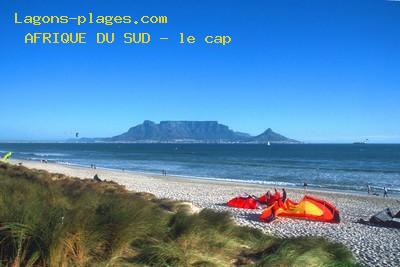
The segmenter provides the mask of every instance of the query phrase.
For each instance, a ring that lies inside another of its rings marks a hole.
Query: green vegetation
[[[122,186],[112,182],[98,182],[67,177],[0,163],[0,266],[197,266],[336,266],[354,266],[351,253],[341,245],[330,243],[320,238],[277,239],[263,234],[260,231],[235,225],[228,214],[204,210],[199,213],[191,214],[183,203],[156,199],[152,194],[127,192]]]

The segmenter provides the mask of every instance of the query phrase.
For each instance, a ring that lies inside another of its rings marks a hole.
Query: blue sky
[[[315,142],[351,142],[368,138],[375,142],[400,142],[400,2],[363,0],[355,1],[265,1],[240,0],[232,1],[191,0],[173,1],[29,1],[4,1],[0,10],[0,98],[3,114],[0,124],[0,140],[58,140],[72,137],[76,131],[87,137],[111,136],[125,131],[130,127],[145,120],[215,120],[228,125],[235,130],[257,134],[269,127],[291,138]],[[91,11],[96,15],[168,15],[168,25],[88,26],[61,25],[36,27],[29,25],[14,25],[13,12],[23,15],[84,15]],[[88,44],[79,46],[57,45],[23,45],[23,34],[36,31],[61,32],[88,31]],[[161,43],[156,41],[148,46],[122,45],[119,39],[115,45],[96,45],[91,36],[100,32],[114,31],[119,36],[124,32],[149,31],[153,37],[167,36],[171,39]],[[232,44],[226,47],[205,45],[199,42],[192,46],[178,44],[179,31],[202,37],[208,34],[227,34],[233,36]]]

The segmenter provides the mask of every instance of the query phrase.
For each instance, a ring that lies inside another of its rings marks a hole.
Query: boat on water
[[[366,139],[363,141],[359,142],[355,142],[352,144],[368,144],[368,141],[370,140]]]

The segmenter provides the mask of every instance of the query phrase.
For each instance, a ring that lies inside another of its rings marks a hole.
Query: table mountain
[[[147,120],[142,123],[131,128],[126,133],[109,138],[103,138],[102,142],[144,142],[148,143],[159,142],[170,142],[193,143],[265,143],[269,142],[274,143],[297,143],[299,142],[285,137],[268,129],[262,134],[255,136],[231,130],[228,126],[221,124],[216,121],[162,121],[157,123]]]

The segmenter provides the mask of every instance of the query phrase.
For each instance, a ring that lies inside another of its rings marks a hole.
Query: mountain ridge
[[[296,140],[288,138],[275,132],[270,127],[259,135],[253,136],[249,134],[235,131],[231,129],[227,126],[216,121],[161,121],[157,123],[146,119],[144,122],[130,128],[125,132],[121,134],[106,138],[81,138],[77,141],[88,142],[93,142],[148,143],[269,143],[282,143],[291,144],[300,142]]]

